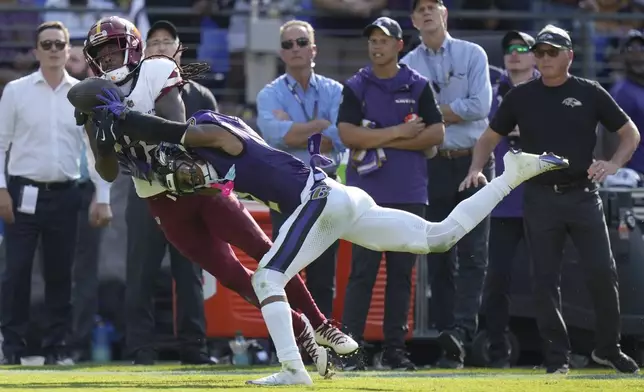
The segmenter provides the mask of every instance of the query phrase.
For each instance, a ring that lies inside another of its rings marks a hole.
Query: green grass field
[[[485,369],[477,369],[461,371],[425,370],[411,373],[401,372],[378,372],[338,373],[330,380],[324,380],[318,376],[314,376],[315,385],[311,387],[296,386],[290,387],[262,387],[246,385],[244,381],[269,374],[277,368],[236,368],[228,366],[204,367],[188,367],[176,365],[160,365],[149,367],[123,366],[30,367],[0,367],[0,392],[34,391],[97,391],[102,392],[125,391],[173,391],[202,392],[230,389],[236,392],[263,389],[316,390],[325,391],[418,391],[463,392],[478,391],[491,392],[504,391],[523,392],[528,391],[644,391],[644,376],[619,376],[614,371],[594,369],[573,371],[567,376],[546,376],[542,370],[516,369],[501,371],[492,371]]]

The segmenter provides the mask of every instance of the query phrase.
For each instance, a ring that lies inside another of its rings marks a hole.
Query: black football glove
[[[118,125],[118,121],[110,111],[106,109],[102,109],[96,111],[92,118],[93,121],[96,128],[95,139],[98,152],[103,155],[106,155],[114,152],[114,146],[120,138],[121,136]]]
[[[87,122],[89,118],[90,117],[86,114],[80,111],[79,109],[75,108],[74,115],[76,121],[76,125],[79,126],[84,126]]]

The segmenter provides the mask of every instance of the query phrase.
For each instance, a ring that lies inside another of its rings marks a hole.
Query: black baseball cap
[[[161,20],[156,22],[152,25],[148,31],[147,36],[148,38],[153,35],[153,33],[159,30],[164,30],[168,32],[174,39],[178,39],[178,34],[176,26],[171,22],[167,20]]]
[[[420,1],[421,0],[413,0],[412,5],[412,11],[414,11],[415,10],[417,6]],[[434,1],[439,5],[444,6],[444,4],[443,0],[432,0]]]
[[[566,31],[562,29],[552,25],[548,25],[541,30],[537,36],[534,45],[531,46],[533,50],[538,44],[546,44],[554,47],[560,49],[572,49],[572,43],[571,39],[569,35]]]
[[[508,32],[503,36],[502,41],[502,49],[504,50],[510,46],[510,42],[514,40],[520,40],[524,42],[527,46],[532,47],[535,43],[535,39],[530,35],[526,33],[517,30],[513,30]]]
[[[621,50],[625,50],[627,46],[633,42],[634,40],[638,40],[644,43],[644,35],[641,31],[633,29],[631,29],[623,39],[621,45]]]
[[[385,34],[390,37],[397,38],[395,39],[402,40],[403,38],[403,33],[401,27],[398,22],[390,18],[386,17],[380,17],[370,24],[364,29],[363,34],[365,37],[369,37],[374,29],[377,28],[381,30]]]

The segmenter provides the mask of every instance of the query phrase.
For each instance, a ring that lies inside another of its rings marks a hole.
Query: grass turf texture
[[[413,372],[339,372],[330,381],[314,375],[314,386],[266,387],[245,385],[246,380],[259,378],[274,372],[278,368],[236,368],[229,366],[201,367],[197,366],[161,365],[147,367],[110,365],[106,366],[41,367],[28,367],[6,366],[0,367],[0,391],[7,392],[30,391],[97,391],[102,392],[125,391],[177,391],[202,392],[229,389],[235,391],[251,391],[268,388],[275,389],[330,391],[435,391],[446,392],[479,391],[487,392],[508,391],[524,392],[529,391],[644,391],[644,376],[621,376],[610,370],[596,369],[573,370],[569,375],[545,375],[542,370],[519,369],[503,370],[476,369],[460,371],[428,370]]]

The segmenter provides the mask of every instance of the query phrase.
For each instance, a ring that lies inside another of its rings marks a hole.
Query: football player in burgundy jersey
[[[234,195],[223,196],[199,195],[172,197],[151,174],[151,152],[157,146],[125,137],[110,149],[100,148],[94,142],[92,147],[96,160],[96,169],[105,180],[112,181],[116,178],[120,167],[132,176],[138,195],[147,201],[168,240],[188,258],[197,263],[227,287],[237,292],[255,306],[259,304],[251,283],[252,272],[240,263],[229,244],[235,245],[256,260],[260,260],[273,244]],[[171,58],[162,56],[143,59],[143,44],[141,35],[132,23],[122,18],[114,16],[99,20],[89,31],[84,49],[85,57],[94,74],[114,82],[126,96],[127,105],[132,109],[170,120],[185,122],[186,118],[180,91],[183,82],[182,71]],[[289,282],[286,289],[294,309],[300,309],[306,318],[293,311],[293,327],[299,342],[315,362],[320,375],[328,376],[328,352],[320,346],[330,347],[338,354],[345,355],[354,352],[358,347],[357,343],[331,324],[318,309],[299,274]],[[94,123],[79,113],[78,120],[84,124],[91,140],[95,142]]]

